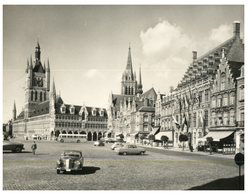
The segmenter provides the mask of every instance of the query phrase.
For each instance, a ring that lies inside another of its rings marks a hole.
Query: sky
[[[24,103],[25,70],[28,58],[33,57],[37,40],[41,47],[41,61],[46,63],[49,58],[51,73],[51,80],[55,80],[56,91],[60,93],[62,98],[66,104],[83,105],[107,108],[110,93],[119,94],[121,89],[121,78],[126,66],[129,43],[131,48],[133,68],[138,76],[139,65],[141,67],[143,88],[144,92],[152,87],[159,93],[168,93],[170,86],[176,87],[192,60],[192,51],[195,50],[200,56],[233,36],[233,21],[241,21],[241,38],[244,38],[244,7],[237,5],[221,6],[195,5],[169,5],[151,6],[134,5],[130,6],[118,5],[114,6],[106,5],[83,5],[51,6],[39,5],[29,6],[3,5],[3,12],[3,122],[7,122],[12,116],[13,105],[15,100],[18,115],[22,110]]]

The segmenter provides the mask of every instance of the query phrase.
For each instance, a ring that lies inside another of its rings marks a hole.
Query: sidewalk
[[[147,148],[151,148],[159,150],[172,151],[186,153],[196,154],[208,156],[213,157],[217,157],[230,159],[234,159],[235,154],[227,154],[217,153],[213,152],[210,156],[210,153],[208,152],[199,151],[195,150],[192,152],[190,151],[188,147],[184,148],[184,152],[182,149],[183,148],[175,147],[168,147],[168,149],[166,149],[161,146],[155,147],[156,146],[147,145],[137,144],[138,146]]]

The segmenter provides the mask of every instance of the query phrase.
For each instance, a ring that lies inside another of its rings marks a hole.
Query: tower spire
[[[132,62],[131,51],[130,42],[129,45],[128,56],[126,70],[130,70],[133,78]]]

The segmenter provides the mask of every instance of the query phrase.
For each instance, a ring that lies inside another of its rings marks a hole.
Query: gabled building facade
[[[234,33],[232,37],[223,43],[199,57],[197,57],[197,52],[193,50],[193,61],[188,68],[182,79],[172,93],[167,94],[162,100],[161,127],[168,129],[172,131],[174,144],[176,147],[179,143],[179,134],[187,134],[189,137],[189,141],[194,148],[209,135],[215,125],[223,126],[223,128],[228,128],[224,124],[224,115],[226,123],[233,124],[233,130],[236,131],[236,125],[238,108],[236,107],[240,104],[241,114],[243,119],[243,100],[239,103],[236,103],[237,99],[236,97],[238,84],[239,82],[242,90],[244,86],[243,81],[243,76],[239,77],[241,68],[244,63],[244,45],[240,37],[240,22],[234,22]],[[220,108],[212,107],[212,99],[223,98],[224,93],[224,100],[227,105],[228,110],[224,112],[223,107],[219,106]],[[229,68],[225,68],[225,64],[229,64]],[[219,90],[217,92],[216,86],[219,86]],[[229,104],[228,101],[232,101],[233,104]],[[220,86],[223,86],[221,91]],[[241,92],[243,95],[243,90]]]

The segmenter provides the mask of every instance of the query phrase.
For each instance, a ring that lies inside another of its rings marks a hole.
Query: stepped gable
[[[233,36],[233,37],[229,39],[213,49],[210,50],[206,53],[198,58],[193,60],[193,63],[191,63],[184,75],[181,81],[178,85],[178,87],[180,87],[194,79],[203,78],[207,77],[209,75],[213,76],[216,72],[220,63],[220,60],[222,56],[222,51],[224,48],[227,55],[227,58],[229,62],[236,62],[243,63],[244,61],[244,44],[243,44],[241,39],[237,36]]]

